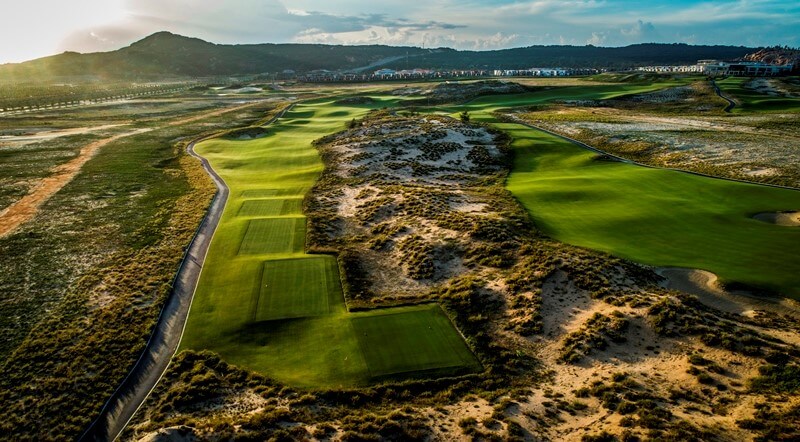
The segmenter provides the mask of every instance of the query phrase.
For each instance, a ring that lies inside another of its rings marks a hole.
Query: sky
[[[168,31],[217,43],[305,43],[405,45],[480,50],[551,44],[614,46],[651,42],[761,46],[784,45],[800,47],[800,0],[710,0],[706,1],[672,0],[427,0],[203,0],[3,0],[0,4],[0,63],[17,62],[68,51],[93,52],[118,49],[157,31]]]

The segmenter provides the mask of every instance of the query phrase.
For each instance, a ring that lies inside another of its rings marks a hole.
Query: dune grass
[[[304,254],[305,220],[301,210],[301,198],[315,182],[324,167],[311,141],[342,129],[353,118],[359,118],[371,109],[391,105],[390,99],[380,99],[365,105],[341,106],[330,99],[300,104],[271,126],[268,136],[251,140],[212,139],[199,144],[195,151],[207,158],[229,187],[230,196],[210,248],[195,296],[182,343],[183,349],[212,350],[231,363],[263,373],[289,385],[314,388],[333,388],[366,385],[388,375],[453,374],[479,369],[480,365],[439,307],[425,306],[397,309],[381,309],[353,314],[348,313],[343,297],[335,257]],[[403,321],[381,320],[385,315],[399,310]],[[357,337],[355,326],[370,329],[370,338]],[[380,359],[371,355],[376,352],[385,354]]]

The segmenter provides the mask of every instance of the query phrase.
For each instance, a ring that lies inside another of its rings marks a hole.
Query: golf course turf
[[[751,78],[733,77],[729,77],[724,79],[716,81],[722,93],[736,101],[737,105],[733,110],[734,113],[780,112],[795,112],[800,111],[800,98],[786,97],[781,94],[772,95],[743,87]]]
[[[206,158],[231,189],[230,197],[207,256],[182,342],[182,349],[212,350],[231,363],[258,371],[288,385],[312,388],[352,387],[410,376],[451,375],[481,370],[480,364],[439,306],[429,304],[349,313],[342,296],[338,268],[334,257],[304,254],[305,224],[301,201],[324,167],[311,141],[343,129],[347,122],[373,109],[395,105],[398,99],[374,95],[371,103],[351,105],[336,104],[337,97],[300,103],[272,125],[268,136],[250,140],[210,139],[197,145],[195,151]],[[434,107],[430,111],[455,115],[468,109],[473,121],[487,123],[510,134],[516,159],[506,186],[530,213],[538,228],[557,240],[606,252],[645,264],[703,269],[716,273],[723,282],[757,287],[800,299],[800,260],[796,260],[800,229],[767,224],[751,218],[756,213],[800,209],[800,192],[722,180],[607,160],[570,142],[523,125],[498,121],[493,111],[561,99],[605,99],[677,86],[687,82],[671,81],[661,83],[575,86],[541,90],[518,95],[481,97],[463,105]]]
[[[789,190],[703,177],[681,172],[601,159],[599,155],[560,138],[516,124],[498,124],[514,137],[515,164],[506,186],[528,210],[539,229],[561,241],[607,252],[645,264],[703,269],[717,274],[725,283],[739,283],[800,299],[800,260],[795,258],[800,244],[800,230],[761,222],[751,218],[755,213],[800,208],[800,191]]]
[[[344,128],[346,123],[385,103],[379,100],[366,105],[340,106],[328,99],[299,104],[272,125],[268,136],[251,140],[212,139],[198,144],[194,150],[206,158],[230,188],[230,196],[206,258],[182,342],[182,348],[214,351],[230,362],[265,374],[289,385],[313,388],[331,388],[360,386],[388,378],[397,379],[420,375],[453,375],[477,371],[482,368],[440,306],[430,305],[380,309],[349,314],[344,301],[337,262],[333,256],[304,254],[306,220],[302,213],[302,198],[318,177],[324,167],[311,141]]]
[[[463,106],[442,109],[454,115],[463,108],[468,108],[474,121],[488,123],[513,137],[514,165],[506,186],[528,211],[539,229],[560,241],[601,251],[649,265],[703,269],[715,273],[723,283],[756,288],[800,300],[800,261],[796,257],[800,242],[800,229],[764,223],[752,218],[755,213],[800,209],[800,191],[730,181],[601,159],[599,155],[566,140],[523,125],[498,121],[493,112],[514,107],[546,102],[555,98],[563,100],[616,98],[624,95],[648,92],[678,85],[674,81],[650,84],[561,88],[511,96],[485,96]],[[743,79],[727,79],[721,83],[740,84]],[[772,102],[767,108],[777,110],[781,107]]]

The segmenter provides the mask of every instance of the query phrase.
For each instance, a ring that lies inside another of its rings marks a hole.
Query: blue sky
[[[426,0],[422,2],[401,0],[92,0],[3,0],[0,6],[0,62],[16,62],[70,50],[87,52],[117,49],[156,31],[166,30],[219,43],[297,42],[343,44],[385,44],[484,50],[542,44],[617,46],[645,42],[681,42],[693,44],[725,44],[755,46],[778,45],[800,46],[800,0],[733,0],[721,1],[535,0],[531,1],[491,0]]]

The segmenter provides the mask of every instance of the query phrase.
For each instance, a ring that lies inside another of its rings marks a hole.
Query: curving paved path
[[[736,105],[735,101],[726,96],[722,94],[721,90],[714,80],[712,80],[711,83],[712,86],[718,96],[728,102],[728,105],[723,109],[725,113],[730,113]]]
[[[163,375],[179,345],[194,293],[208,248],[228,197],[229,190],[220,177],[213,170],[205,159],[194,153],[193,146],[202,139],[191,142],[187,148],[188,153],[198,158],[217,186],[217,191],[205,216],[186,251],[173,283],[173,289],[162,310],[152,334],[146,345],[145,349],[131,371],[103,407],[98,418],[94,421],[81,437],[82,441],[107,441],[116,439]]]
[[[213,137],[209,136],[191,142],[187,148],[187,152],[200,160],[204,168],[216,185],[217,191],[205,216],[186,250],[172,285],[173,289],[163,307],[153,331],[142,354],[127,376],[104,405],[99,415],[82,435],[79,440],[84,441],[110,441],[117,438],[160,380],[178,349],[202,268],[211,240],[218,224],[229,195],[229,189],[219,175],[215,172],[206,159],[193,152],[195,144]],[[291,104],[263,125],[268,125],[280,118],[295,105]]]

